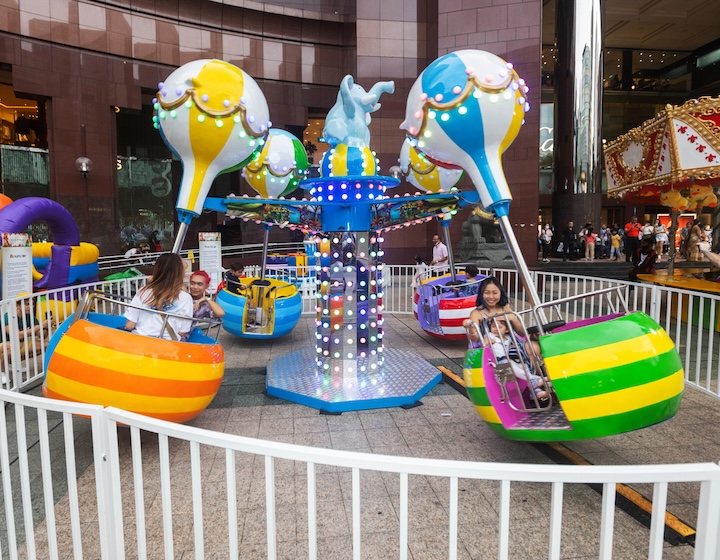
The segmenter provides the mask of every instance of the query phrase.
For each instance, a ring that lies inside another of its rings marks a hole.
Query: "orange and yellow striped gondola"
[[[198,416],[213,400],[222,382],[224,371],[224,354],[221,345],[196,329],[187,342],[148,337],[119,330],[125,321],[124,317],[94,313],[89,313],[86,318],[66,320],[54,335],[47,349],[43,390],[45,397],[115,407],[157,418],[177,422],[186,422]]]

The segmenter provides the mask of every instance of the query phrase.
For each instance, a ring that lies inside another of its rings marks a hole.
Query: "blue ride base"
[[[377,370],[361,372],[359,367],[353,368],[357,375],[349,375],[346,368],[334,373],[325,373],[318,368],[316,348],[306,348],[277,358],[268,364],[266,382],[267,394],[276,397],[331,413],[415,405],[426,394],[441,381],[441,372],[434,366],[412,352],[388,348],[383,351],[384,362]],[[362,360],[352,360],[353,366],[362,365]]]

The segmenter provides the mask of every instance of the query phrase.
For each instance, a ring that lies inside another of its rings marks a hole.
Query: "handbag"
[[[562,253],[564,250],[564,246],[563,242],[560,242],[557,247],[557,252]]]

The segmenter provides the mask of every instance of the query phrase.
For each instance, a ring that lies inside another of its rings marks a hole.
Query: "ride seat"
[[[542,326],[543,332],[548,333],[552,332],[555,329],[565,326],[566,322],[563,320],[556,320],[543,325]],[[538,334],[540,329],[537,325],[533,325],[526,328],[526,333],[529,335],[534,335]]]
[[[274,319],[275,301],[277,293],[277,287],[272,285],[271,281],[258,279],[253,281],[249,286],[240,285],[247,289],[244,290],[246,298],[243,320],[243,331],[261,334],[271,334],[274,326]]]

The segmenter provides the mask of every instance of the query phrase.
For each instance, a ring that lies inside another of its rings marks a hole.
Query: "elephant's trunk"
[[[391,94],[394,93],[395,86],[394,81],[386,81],[384,82],[376,82],[368,93],[372,95],[376,95],[378,99],[383,93],[387,93]]]

